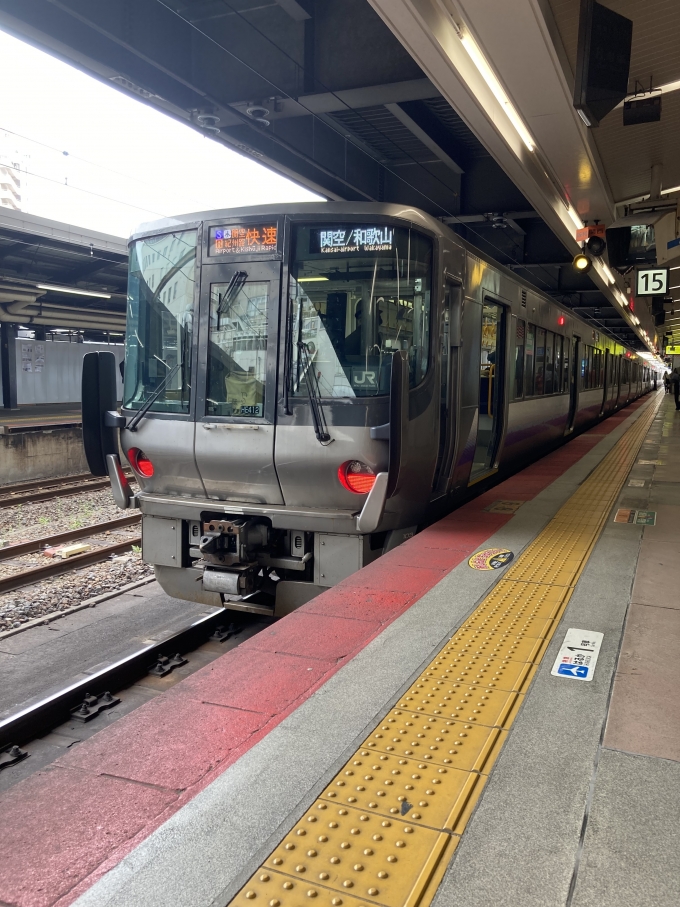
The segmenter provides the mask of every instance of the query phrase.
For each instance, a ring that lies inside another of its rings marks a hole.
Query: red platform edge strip
[[[498,500],[531,500],[579,460],[646,401],[644,397],[462,507],[264,631],[237,647],[76,747],[0,796],[0,813],[6,833],[0,842],[0,902],[18,907],[66,907],[280,723],[413,604],[512,518],[512,514],[490,513],[485,509]]]

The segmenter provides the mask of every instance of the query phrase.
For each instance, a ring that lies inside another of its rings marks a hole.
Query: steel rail
[[[106,692],[116,692],[131,685],[147,673],[161,655],[185,654],[203,644],[227,614],[227,609],[222,609],[200,619],[181,631],[162,641],[145,647],[94,673],[85,679],[80,680],[0,721],[0,750],[11,745],[20,745],[40,737],[71,718],[71,711],[83,702],[86,695],[98,696]]]
[[[137,537],[126,541],[103,547],[66,559],[60,559],[47,565],[31,569],[0,579],[0,594],[14,590],[40,581],[49,578],[100,562],[115,554],[121,553],[132,548],[132,545],[141,545],[141,538]]]
[[[34,489],[48,488],[69,483],[74,483],[84,481],[92,478],[91,472],[86,473],[39,479],[5,485],[0,485],[0,496],[17,493]]]
[[[99,534],[133,525],[141,520],[141,514],[134,515],[120,518],[71,530],[25,542],[10,545],[0,549],[0,561],[39,551],[45,548],[53,547],[62,543]]]
[[[0,508],[15,506],[19,504],[49,500],[54,498],[82,493],[88,491],[100,490],[110,486],[110,478],[93,478],[90,482],[82,481],[77,484],[62,485],[55,487],[49,487],[41,491],[30,492],[4,497],[0,496]]]

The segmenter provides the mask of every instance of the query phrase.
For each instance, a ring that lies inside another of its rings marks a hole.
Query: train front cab
[[[272,592],[292,606],[341,580],[414,532],[428,504],[438,454],[443,475],[456,454],[450,438],[437,449],[439,358],[434,351],[439,340],[441,251],[431,219],[410,210],[408,220],[393,210],[357,212],[357,206],[309,206],[304,215],[227,213],[134,237],[131,248],[130,298],[122,447],[135,470],[139,461],[153,466],[138,475],[143,489],[136,501],[143,511],[143,557],[155,566],[159,582],[174,596],[251,610],[269,607],[258,600]],[[459,247],[456,262],[449,256],[452,311],[460,308],[463,254]],[[455,393],[456,363],[444,383]],[[154,394],[156,398],[142,419],[137,416]]]

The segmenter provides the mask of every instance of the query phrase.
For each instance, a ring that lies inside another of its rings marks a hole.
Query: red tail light
[[[150,459],[138,448],[131,448],[128,452],[128,458],[133,469],[142,476],[146,478],[151,478],[154,474],[154,468]]]
[[[343,487],[352,492],[358,494],[366,494],[370,492],[376,480],[376,476],[370,467],[358,460],[351,460],[342,464],[338,470],[338,478]]]

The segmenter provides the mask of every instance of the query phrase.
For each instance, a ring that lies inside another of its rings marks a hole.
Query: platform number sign
[[[668,269],[662,268],[646,268],[637,270],[637,281],[636,296],[649,296],[666,295],[668,288]]]

